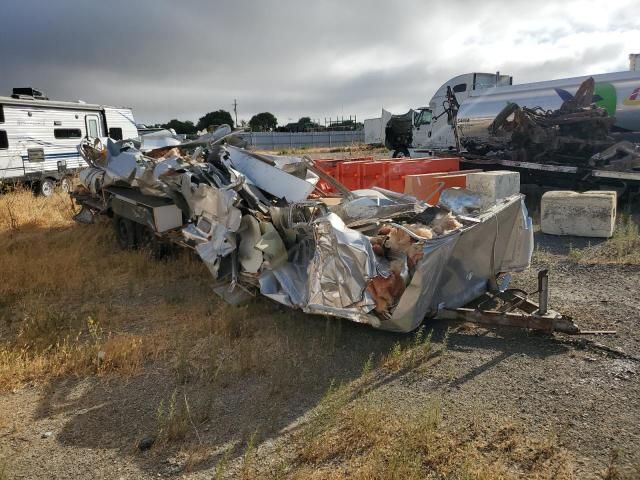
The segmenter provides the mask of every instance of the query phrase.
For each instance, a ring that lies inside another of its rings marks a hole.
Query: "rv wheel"
[[[36,194],[41,196],[48,197],[52,196],[54,192],[55,185],[53,180],[47,178],[40,181],[35,184],[34,190]]]
[[[66,194],[71,193],[73,187],[72,186],[72,182],[70,178],[69,177],[65,177],[60,180],[60,185],[59,183],[60,189],[61,191]]]
[[[136,245],[135,226],[134,222],[118,215],[114,215],[113,220],[113,224],[118,244],[122,250],[133,249]]]

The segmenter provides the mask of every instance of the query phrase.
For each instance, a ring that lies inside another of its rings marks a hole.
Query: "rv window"
[[[2,105],[0,105],[0,123],[4,123],[5,122],[4,113],[4,106]]]
[[[122,128],[117,128],[113,127],[115,128],[109,128],[109,137],[113,139],[114,140],[121,140],[123,139],[123,135]]]
[[[453,92],[456,93],[458,93],[465,92],[467,87],[466,83],[462,83],[462,84],[455,85],[453,88]]]
[[[80,129],[54,129],[54,135],[56,139],[82,138],[82,133]]]
[[[7,132],[3,130],[0,130],[0,149],[8,149],[8,141]]]
[[[92,119],[88,119],[88,136],[94,138],[95,138],[99,137],[97,120],[90,118]]]

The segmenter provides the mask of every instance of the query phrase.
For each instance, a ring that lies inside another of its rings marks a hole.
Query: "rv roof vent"
[[[12,97],[19,99],[24,98],[29,99],[33,99],[48,100],[48,97],[45,96],[42,91],[35,89],[31,87],[17,87],[13,89]]]

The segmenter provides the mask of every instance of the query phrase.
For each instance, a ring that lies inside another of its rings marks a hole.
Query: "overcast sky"
[[[207,1],[131,0],[90,1],[86,0],[3,0],[0,34],[0,95],[8,95],[12,86],[32,86],[42,89],[52,98],[131,106],[138,121],[147,123],[164,122],[172,118],[195,121],[207,111],[232,108],[234,97],[238,102],[238,118],[247,120],[256,112],[271,111],[282,125],[306,115],[316,118],[357,115],[359,120],[380,115],[381,106],[396,113],[427,104],[435,90],[450,77],[472,71],[512,74],[516,83],[628,69],[628,53],[640,53],[640,21],[637,0],[561,2],[540,0],[406,1],[315,0]]]

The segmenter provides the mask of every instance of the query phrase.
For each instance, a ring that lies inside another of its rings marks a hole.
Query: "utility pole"
[[[235,123],[236,128],[238,124],[237,115],[237,101],[238,100],[234,99],[233,108],[234,106]]]

